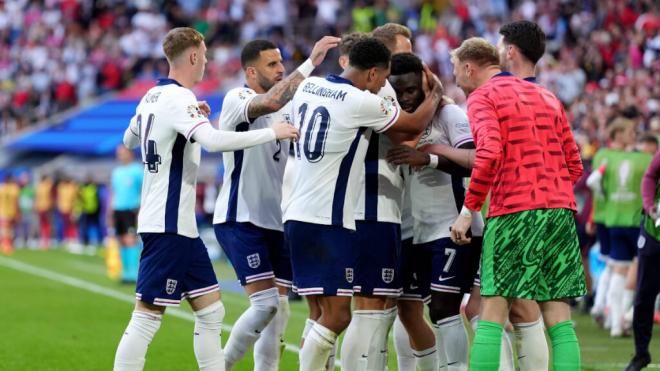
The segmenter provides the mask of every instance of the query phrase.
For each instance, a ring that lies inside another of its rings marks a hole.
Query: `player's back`
[[[138,232],[165,233],[174,233],[193,238],[198,236],[194,213],[196,180],[197,172],[200,163],[201,149],[200,145],[191,140],[194,131],[203,124],[207,124],[208,120],[199,110],[194,94],[171,79],[163,79],[154,87],[149,90],[139,103],[134,118],[139,134],[142,157],[145,166],[141,200],[141,207],[138,219]]]
[[[496,216],[524,210],[546,208],[567,208],[575,210],[576,205],[572,187],[582,171],[581,161],[561,103],[554,95],[542,86],[522,80],[506,74],[501,74],[493,78],[470,94],[468,101],[469,116],[478,150],[477,157],[479,157],[479,144],[483,139],[490,138],[492,143],[499,143],[496,147],[484,149],[482,151],[500,151],[501,158],[495,173],[489,216]],[[490,130],[489,125],[495,124],[499,129],[499,133]]]
[[[326,78],[312,77],[302,82],[292,100],[292,120],[299,129],[301,134],[300,140],[294,145],[295,150],[296,172],[291,195],[288,203],[285,207],[284,220],[295,220],[309,223],[341,226],[355,230],[354,213],[360,169],[364,162],[368,142],[359,140],[369,127],[377,131],[384,131],[395,122],[399,112],[397,107],[369,92],[358,89],[352,85],[350,81],[338,76],[331,75]]]

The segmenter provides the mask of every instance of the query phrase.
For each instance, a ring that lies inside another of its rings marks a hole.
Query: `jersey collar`
[[[504,77],[513,76],[510,72],[506,71],[503,71],[493,76],[493,78],[496,77]]]
[[[523,79],[523,80],[533,83],[538,83],[538,82],[535,76],[529,76],[531,77],[527,77]]]
[[[175,84],[181,87],[183,86],[177,81],[173,79],[168,78],[164,78],[162,79],[158,79],[157,82],[157,86],[162,86],[171,84]]]
[[[333,83],[339,83],[348,84],[353,86],[353,83],[349,80],[340,76],[333,74],[328,74],[325,79]]]

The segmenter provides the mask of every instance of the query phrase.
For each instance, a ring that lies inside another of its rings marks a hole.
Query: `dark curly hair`
[[[369,37],[355,43],[349,53],[349,65],[361,70],[367,70],[375,67],[388,68],[391,57],[391,53],[384,43],[374,38]]]
[[[421,59],[415,55],[411,53],[400,53],[392,56],[391,61],[391,66],[390,75],[401,75],[409,73],[423,73],[423,65]]]
[[[515,45],[528,60],[533,63],[536,64],[543,55],[545,51],[546,36],[541,28],[535,23],[528,21],[517,21],[506,24],[500,28],[499,32],[503,37],[505,43]]]

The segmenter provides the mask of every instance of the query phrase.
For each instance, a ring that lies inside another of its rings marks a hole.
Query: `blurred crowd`
[[[511,20],[527,19],[539,23],[548,36],[547,54],[540,62],[539,81],[553,90],[567,106],[585,158],[589,158],[605,141],[605,125],[616,116],[623,114],[638,121],[639,131],[660,134],[658,111],[660,94],[660,15],[657,2],[652,0],[548,0],[544,1],[518,0],[213,0],[39,0],[11,0],[0,3],[0,137],[107,92],[123,88],[137,79],[153,79],[168,73],[160,45],[163,36],[170,27],[190,25],[204,33],[209,51],[208,79],[216,80],[223,86],[233,86],[240,82],[240,47],[254,38],[268,38],[277,44],[290,68],[302,61],[318,38],[327,34],[339,35],[349,30],[368,31],[387,22],[402,23],[413,29],[415,50],[443,79],[448,93],[460,103],[465,101],[461,91],[453,83],[449,52],[467,37],[480,35],[496,44],[500,25]],[[338,69],[333,58],[328,58],[318,74]]]

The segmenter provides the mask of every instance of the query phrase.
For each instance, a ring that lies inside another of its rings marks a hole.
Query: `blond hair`
[[[453,62],[457,61],[460,62],[473,62],[480,66],[487,66],[494,65],[499,66],[500,63],[497,49],[486,40],[478,37],[473,37],[463,41],[459,47],[451,52],[451,57]]]
[[[400,35],[408,39],[412,39],[412,34],[411,30],[407,27],[403,25],[394,23],[387,23],[383,25],[376,28],[371,32],[371,36],[377,39],[382,42],[391,50],[395,48],[396,44],[396,36]]]
[[[199,47],[204,40],[204,36],[195,29],[187,27],[178,27],[169,31],[165,37],[162,45],[164,53],[168,61],[172,62],[186,50],[191,47]]]
[[[340,55],[348,55],[355,44],[360,41],[368,37],[368,34],[361,32],[351,32],[342,35],[338,47]]]
[[[608,136],[610,140],[614,140],[617,133],[624,131],[630,127],[634,126],[635,122],[631,120],[624,117],[617,117],[609,124],[607,128],[608,132]]]

